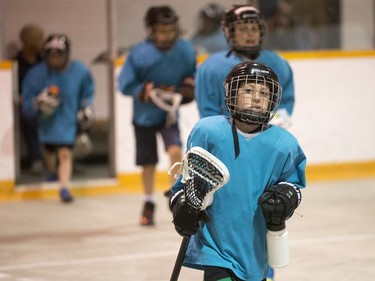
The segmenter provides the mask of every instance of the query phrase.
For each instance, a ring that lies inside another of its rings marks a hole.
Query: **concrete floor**
[[[10,202],[0,203],[0,281],[81,281],[111,280],[164,281],[169,279],[179,247],[181,239],[174,231],[166,200],[159,192],[155,227],[141,227],[138,223],[142,197],[138,194],[79,198],[71,205],[63,205],[57,200]],[[276,270],[276,281],[324,281],[375,280],[375,179],[336,182],[321,182],[311,183],[303,193],[302,203],[297,212],[288,222],[291,262],[286,268]],[[182,268],[179,281],[203,280],[201,271]]]

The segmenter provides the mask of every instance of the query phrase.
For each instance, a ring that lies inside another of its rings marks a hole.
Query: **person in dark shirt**
[[[41,51],[44,38],[44,30],[39,25],[33,24],[27,24],[20,30],[20,39],[22,43],[22,48],[17,54],[14,60],[17,61],[18,67],[18,80],[19,102],[19,110],[21,134],[25,141],[26,145],[26,158],[25,164],[30,167],[32,173],[41,173],[43,170],[42,154],[38,138],[38,122],[36,117],[25,116],[22,112],[21,108],[22,102],[22,83],[26,74],[33,66],[42,61]]]

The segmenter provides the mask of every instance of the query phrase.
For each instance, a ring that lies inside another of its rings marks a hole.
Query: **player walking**
[[[195,52],[190,42],[179,38],[180,30],[176,13],[168,6],[154,6],[147,11],[145,19],[147,31],[147,39],[139,43],[132,48],[127,58],[119,77],[119,89],[125,95],[133,97],[133,120],[136,142],[136,164],[142,167],[142,177],[145,196],[145,201],[141,219],[141,225],[154,225],[154,218],[155,200],[153,194],[156,165],[158,161],[156,136],[159,132],[163,139],[165,148],[172,164],[180,160],[182,155],[181,148],[180,132],[178,122],[178,112],[172,119],[170,113],[156,104],[151,100],[158,97],[163,104],[163,94],[178,92],[182,97],[182,103],[191,102],[194,97],[194,76],[196,68]]]
[[[184,262],[184,266],[204,270],[204,281],[224,281],[237,280],[256,281],[265,280],[269,269],[266,248],[266,229],[270,224],[275,229],[282,228],[287,220],[298,206],[301,198],[299,188],[305,187],[305,170],[306,158],[295,137],[283,128],[269,124],[279,107],[282,90],[277,76],[272,69],[262,64],[247,61],[237,64],[225,79],[225,104],[230,116],[214,116],[200,119],[195,125],[188,138],[187,148],[199,146],[217,157],[229,169],[230,181],[214,194],[213,202],[206,210],[209,218],[202,221],[203,214],[194,212],[185,194],[186,188],[179,177],[172,188],[174,195],[170,203],[176,229],[183,237],[192,235]],[[266,192],[271,192],[270,199],[288,197],[290,200],[263,200],[260,206],[257,201]]]

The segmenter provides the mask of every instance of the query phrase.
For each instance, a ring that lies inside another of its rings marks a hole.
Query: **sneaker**
[[[73,197],[70,192],[67,188],[64,187],[60,189],[60,198],[63,203],[71,203],[73,201]]]
[[[149,226],[154,225],[154,216],[155,204],[151,202],[145,202],[142,214],[140,223],[142,224],[140,225]]]

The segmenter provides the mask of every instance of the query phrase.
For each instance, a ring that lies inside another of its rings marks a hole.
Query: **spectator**
[[[317,37],[307,20],[302,21],[296,17],[293,13],[292,5],[286,1],[279,1],[277,5],[277,9],[265,18],[267,22],[268,30],[268,34],[264,46],[269,49],[276,50],[309,50],[318,48],[318,42]]]
[[[145,196],[143,211],[141,217],[141,225],[154,225],[155,198],[153,194],[156,165],[158,161],[156,136],[159,132],[163,139],[165,148],[172,164],[181,160],[182,155],[180,133],[178,119],[170,120],[171,115],[164,109],[159,107],[153,98],[153,94],[157,92],[173,98],[179,96],[173,91],[182,94],[182,103],[191,102],[194,97],[194,75],[196,67],[195,51],[190,42],[179,38],[180,31],[178,21],[178,17],[170,6],[153,6],[148,9],[145,18],[147,33],[147,39],[135,45],[130,51],[119,77],[119,89],[125,95],[133,97],[133,120],[136,142],[136,164],[142,167],[142,177]]]
[[[198,24],[198,28],[196,32],[192,37],[191,41],[196,49],[200,53],[212,53],[217,52],[223,50],[227,50],[229,47],[223,32],[221,28],[221,21],[224,10],[219,4],[214,3],[210,3],[202,8],[199,13]]]
[[[36,116],[25,116],[22,111],[22,83],[26,74],[30,69],[33,66],[42,61],[42,57],[41,52],[44,39],[44,31],[38,24],[27,24],[20,30],[20,39],[22,43],[22,47],[15,57],[18,65],[18,80],[19,102],[20,130],[21,128],[21,139],[24,138],[26,146],[26,166],[30,167],[31,172],[35,174],[42,173],[44,168],[43,166],[42,155],[38,137],[38,122]]]
[[[60,198],[62,202],[68,203],[73,201],[73,197],[70,191],[70,182],[72,171],[72,149],[74,145],[78,128],[77,117],[80,113],[89,111],[92,105],[94,92],[94,83],[89,69],[82,63],[76,60],[70,60],[70,42],[67,36],[62,34],[50,34],[42,47],[45,53],[45,61],[33,67],[26,76],[22,86],[24,97],[23,107],[24,113],[28,116],[32,116],[37,115],[39,122],[39,133],[40,141],[43,147],[44,158],[47,166],[49,181],[58,178],[60,186]]]

